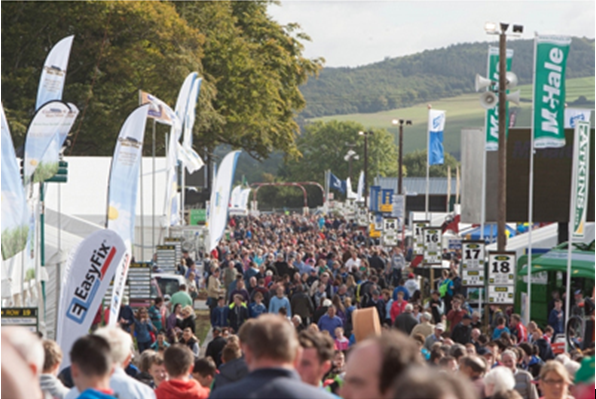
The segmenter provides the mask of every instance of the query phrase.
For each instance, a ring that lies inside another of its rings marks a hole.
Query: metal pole
[[[430,157],[429,150],[430,130],[428,126],[427,128],[427,138],[426,149],[427,154],[426,173],[426,183],[425,206],[425,219],[430,221],[429,216],[429,161]],[[429,114],[428,116],[430,122],[430,113],[431,107],[432,106],[428,105]],[[432,226],[432,222],[431,220],[431,224]]]
[[[497,251],[504,251],[506,246],[505,224],[506,222],[506,136],[506,44],[506,35],[503,31],[499,36],[499,102],[498,106],[499,116],[499,130],[498,134],[499,138],[498,153],[498,203],[497,226],[498,230],[497,237]]]
[[[155,202],[156,194],[155,190],[156,184],[156,174],[155,176],[156,170],[156,121],[157,120],[153,119],[152,140],[152,235],[152,243],[151,256],[153,256],[153,252],[155,247]]]
[[[143,261],[145,260],[144,255],[144,243],[145,245],[144,238],[144,201],[143,178],[143,160],[142,151],[141,151],[140,174],[140,205],[141,220],[140,223],[141,227],[141,231],[140,260]],[[132,217],[136,226],[136,215],[133,214]],[[134,247],[134,242],[132,244]]]
[[[365,175],[364,194],[364,199],[365,209],[368,209],[368,146],[367,142],[369,132],[367,131],[365,132],[364,133],[364,170]]]
[[[403,140],[403,120],[400,120],[399,129],[399,141],[398,164],[398,194],[401,195],[402,193],[403,185],[402,187],[403,181]]]
[[[482,162],[482,172],[481,195],[481,210],[480,237],[484,242],[484,232],[486,221],[486,175],[487,173],[486,168],[487,156],[486,152],[487,132],[487,110],[485,113],[485,121],[483,135]],[[487,66],[487,75],[491,80],[490,71],[490,45],[489,48]]]

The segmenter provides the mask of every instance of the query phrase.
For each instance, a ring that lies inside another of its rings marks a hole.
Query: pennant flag
[[[137,108],[129,115],[121,129],[113,156],[108,186],[108,197],[107,228],[116,232],[122,239],[128,252],[131,253],[134,240],[134,233],[140,164],[142,160],[142,149],[148,111],[151,106],[147,104]],[[115,326],[118,320],[118,314],[128,271],[129,262],[124,262],[116,267],[110,307],[109,326]]]
[[[154,119],[158,122],[166,125],[181,127],[181,122],[174,111],[164,102],[151,94],[141,90],[139,90],[139,105],[150,104],[150,106],[147,117]]]
[[[51,50],[46,58],[40,79],[37,96],[36,105],[36,110],[49,101],[54,100],[61,100],[67,69],[70,52],[74,36],[68,36],[59,41]]]
[[[178,148],[178,157],[185,166],[189,173],[193,173],[198,170],[202,168],[204,164],[202,160],[198,154],[191,148],[189,148],[177,142]]]
[[[346,180],[347,193],[346,195],[347,199],[356,199],[357,197],[356,192],[355,194],[352,190],[351,181],[349,177]]]
[[[358,182],[357,192],[357,196],[356,201],[358,202],[362,202],[364,201],[363,197],[364,189],[364,180],[365,176],[364,175],[364,171],[361,171]]]
[[[578,121],[575,127],[574,137],[573,158],[572,181],[570,225],[573,239],[580,239],[584,238],[584,234],[587,210],[587,201],[588,197],[590,180],[589,176],[590,166],[590,120],[586,121]]]
[[[65,120],[68,118],[71,111],[68,105],[62,101],[54,100],[44,104],[35,114],[28,128],[26,138],[24,154],[24,184],[31,182],[32,175],[36,173],[35,181],[43,181],[49,174],[48,169],[52,169],[47,165],[43,164],[42,160],[48,149],[65,124]],[[69,125],[68,130],[71,130]]]
[[[548,35],[541,36],[537,35],[535,39],[535,75],[533,99],[534,106],[533,123],[532,128],[535,148],[559,148],[565,146],[564,123],[565,81],[566,62],[571,42],[571,37]]]
[[[590,122],[591,116],[591,110],[587,109],[566,108],[564,114],[565,115],[564,120],[564,128],[575,128],[578,121],[583,121]]]
[[[346,192],[346,186],[345,181],[343,181],[338,178],[330,172],[329,173],[329,187],[337,190],[343,193],[344,195]]]
[[[35,174],[34,179],[35,182],[42,182],[54,176],[58,172],[60,156],[60,151],[78,115],[79,111],[77,107],[72,103],[68,103],[69,111],[51,142],[42,158],[40,164],[44,166],[41,170],[39,167]]]
[[[231,193],[230,201],[229,204],[229,208],[240,208],[241,196],[242,188],[239,184],[238,186],[235,186]]]
[[[428,150],[428,159],[429,165],[444,164],[443,135],[445,124],[445,111],[435,110],[430,109],[429,112],[428,127],[429,131]]]
[[[209,251],[215,249],[222,237],[227,223],[230,194],[237,161],[240,151],[233,151],[228,153],[221,163],[218,169],[216,178],[214,182],[210,200],[209,220],[208,224],[210,244]]]
[[[184,128],[183,145],[187,148],[191,149],[193,140],[192,131],[194,126],[196,114],[196,105],[202,82],[202,78],[194,78],[194,80],[189,94],[184,123]]]
[[[248,204],[250,196],[251,189],[249,188],[244,188],[246,189],[242,189],[240,196],[240,208],[244,210],[248,210]]]
[[[499,125],[498,101],[497,104],[494,108],[486,110],[485,122],[486,136],[486,151],[497,151],[499,143],[498,135]],[[499,64],[499,48],[497,47],[489,46],[488,56],[487,75],[490,80],[498,82],[499,78],[499,72],[498,68]],[[507,49],[506,54],[506,67],[507,71],[510,71],[514,52],[512,49]],[[506,102],[506,136],[507,138],[509,123],[507,122],[509,118],[508,102]],[[486,88],[496,90],[499,85],[495,85],[491,88]]]
[[[60,294],[60,300],[57,321],[58,328],[56,341],[64,353],[69,353],[74,342],[80,337],[87,334],[112,278],[117,268],[130,260],[130,253],[120,235],[110,230],[99,230],[82,241],[77,248],[73,250],[68,259],[63,287]],[[61,369],[70,365],[70,356],[63,356]]]
[[[1,118],[1,214],[2,220],[1,247],[2,259],[7,260],[23,250],[25,248],[29,231],[29,215],[24,187],[21,180],[19,167],[13,145],[6,117],[2,106],[0,104]]]

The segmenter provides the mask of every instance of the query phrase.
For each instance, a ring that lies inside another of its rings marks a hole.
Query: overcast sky
[[[414,1],[364,1],[282,0],[280,6],[275,5],[269,6],[269,13],[277,22],[284,24],[296,21],[311,38],[312,42],[305,42],[305,57],[325,57],[327,67],[349,66],[353,67],[381,61],[386,57],[396,57],[447,46],[454,43],[487,41],[497,39],[484,33],[484,23],[489,21],[524,25],[522,38],[531,39],[536,32],[595,38],[595,1],[511,1],[499,0],[449,1],[445,0],[433,1],[418,0]]]

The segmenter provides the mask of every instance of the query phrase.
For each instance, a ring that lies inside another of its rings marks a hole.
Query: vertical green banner
[[[535,69],[533,102],[534,106],[533,117],[533,135],[535,148],[556,148],[565,146],[564,125],[565,79],[566,62],[571,41],[571,37],[547,35],[535,37]]]
[[[498,138],[499,123],[498,122],[499,117],[498,112],[498,101],[495,106],[495,107],[486,111],[485,127],[486,131],[486,151],[497,151],[499,143]],[[499,63],[499,48],[489,46],[488,56],[487,75],[490,80],[498,82],[499,78],[499,71],[498,67]],[[508,49],[506,53],[507,58],[506,63],[507,72],[511,70],[511,66],[513,54],[514,53],[512,49]],[[508,102],[506,105],[506,138],[508,134],[509,115],[508,108]],[[495,84],[488,89],[495,91],[498,90],[498,84]]]
[[[580,239],[584,237],[587,208],[587,202],[589,185],[590,153],[590,121],[578,121],[575,128],[574,135],[573,160],[571,201],[571,209],[570,222],[573,228],[572,233],[574,239]]]

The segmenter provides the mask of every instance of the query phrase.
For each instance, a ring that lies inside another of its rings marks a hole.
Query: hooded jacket
[[[62,399],[65,397],[69,390],[69,388],[65,387],[60,380],[51,374],[40,374],[40,387],[45,399],[51,399],[55,398]]]
[[[222,387],[240,380],[245,377],[249,373],[247,365],[245,361],[242,357],[231,361],[227,363],[222,364],[219,369],[219,373],[215,375],[215,379],[212,387],[213,391]]]
[[[174,398],[179,399],[207,399],[210,393],[209,389],[202,387],[196,380],[190,379],[186,381],[176,379],[172,379],[161,383],[155,391],[157,399],[170,399]]]

